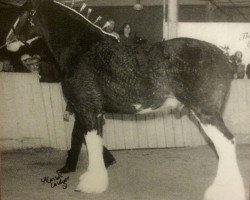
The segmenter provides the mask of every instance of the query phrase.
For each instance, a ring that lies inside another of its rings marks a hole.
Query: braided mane
[[[65,8],[75,15],[79,17],[88,23],[92,26],[94,27],[99,31],[104,34],[108,36],[110,36],[115,39],[117,39],[114,35],[105,31],[100,27],[91,21],[86,17],[82,14],[71,7],[68,6],[62,3],[55,0],[56,1],[52,1],[56,4],[60,5],[60,6]]]

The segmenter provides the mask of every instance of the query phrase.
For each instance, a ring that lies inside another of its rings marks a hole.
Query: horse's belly
[[[167,98],[163,104],[159,107],[157,107],[157,108],[153,105],[147,108],[142,108],[144,107],[140,104],[135,104],[133,105],[137,111],[136,114],[144,114],[153,113],[161,111],[164,112],[168,112],[169,110],[178,108],[184,106],[174,97],[171,97]]]

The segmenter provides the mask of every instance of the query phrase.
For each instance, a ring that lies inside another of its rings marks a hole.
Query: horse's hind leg
[[[219,161],[218,165],[217,174],[211,186],[207,190],[204,197],[205,200],[245,200],[245,196],[244,187],[241,175],[238,167],[235,149],[235,140],[233,136],[230,132],[226,127],[220,115],[210,116],[206,114],[200,113],[194,113],[204,131],[214,144],[216,150],[219,157]]]

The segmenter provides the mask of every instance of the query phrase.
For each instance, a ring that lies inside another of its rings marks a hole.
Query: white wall
[[[243,63],[248,64],[250,63],[250,23],[178,23],[178,37],[186,37],[198,39],[203,40],[209,42],[218,46],[230,46],[230,55],[234,53],[234,52],[238,50],[243,52]],[[164,27],[164,34],[167,33],[167,22]],[[248,35],[247,37],[243,37],[244,33]],[[166,34],[164,36],[166,39]]]

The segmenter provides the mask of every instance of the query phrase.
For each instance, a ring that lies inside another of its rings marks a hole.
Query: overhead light
[[[133,7],[134,10],[139,11],[143,9],[143,5],[141,4],[140,0],[136,0],[136,2],[134,6]]]

